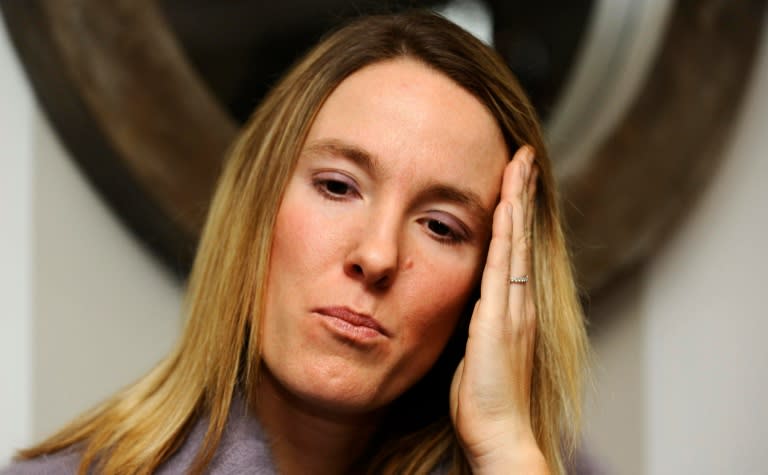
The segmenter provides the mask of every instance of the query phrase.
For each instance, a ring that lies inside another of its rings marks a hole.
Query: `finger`
[[[459,402],[459,396],[464,370],[464,365],[465,359],[462,358],[454,374],[450,389],[450,394],[449,398],[451,409],[451,416],[454,423],[457,421]]]
[[[534,232],[534,219],[536,212],[536,197],[537,181],[539,173],[538,168],[534,163],[532,168],[528,184],[526,219],[525,231],[529,245],[528,260],[529,282],[526,286],[525,298],[526,314],[531,315],[535,318],[535,312],[532,288],[533,288],[533,272]]]
[[[537,183],[539,172],[538,167],[534,164],[531,171],[531,175],[528,184],[526,223],[526,234],[529,248],[528,255],[528,261],[529,283],[526,284],[525,301],[526,314],[535,320],[535,301],[533,297],[533,276],[530,274],[533,273],[534,231],[534,219],[536,212],[536,193],[538,182]]]
[[[526,286],[526,300],[525,307],[526,325],[529,343],[531,344],[527,360],[528,368],[529,375],[533,365],[535,343],[536,339],[537,327],[538,325],[535,301],[533,297],[533,293],[530,286]]]
[[[487,326],[479,321],[489,319],[490,328],[499,328],[494,325],[496,319],[492,316],[508,314],[510,260],[512,259],[513,237],[513,227],[514,203],[520,203],[522,194],[527,185],[526,172],[532,151],[530,146],[522,146],[515,154],[513,158],[504,170],[504,176],[501,188],[501,199],[494,213],[491,240],[480,286],[482,308],[489,311],[480,310],[474,317],[470,329]]]
[[[521,167],[520,175],[521,183],[520,189],[512,201],[513,214],[512,219],[512,246],[510,266],[510,278],[519,278],[528,276],[530,256],[529,247],[530,238],[529,233],[529,186],[533,163],[533,150],[528,146],[521,158],[525,166]],[[508,287],[508,314],[513,324],[512,328],[519,328],[525,314],[526,288],[528,284],[510,283]]]
[[[526,200],[527,198],[526,225],[526,232],[529,237],[529,241],[531,241],[533,230],[533,221],[535,213],[536,190],[538,185],[539,170],[537,165],[533,164],[530,175],[527,187]]]
[[[526,166],[530,167],[533,156],[533,148],[525,144],[517,150],[505,171],[501,192],[501,201],[511,202],[522,192],[527,185],[526,177],[529,175],[525,171]]]
[[[519,195],[525,184],[521,173],[524,168],[523,156],[526,152],[526,147],[521,147],[504,170],[501,193],[501,199],[494,213],[491,240],[481,282],[481,307],[490,311],[480,311],[473,319],[471,328],[479,326],[476,320],[482,320],[485,315],[506,315],[507,311],[510,262],[512,249],[512,202],[515,196]]]
[[[509,262],[511,254],[512,226],[512,212],[510,203],[503,200],[497,206],[493,216],[492,234],[481,282],[481,289],[480,309],[473,317],[471,326],[476,326],[476,321],[482,319],[488,312],[484,309],[494,309],[506,313],[507,309],[507,284],[509,276]],[[505,181],[509,174],[505,172]]]

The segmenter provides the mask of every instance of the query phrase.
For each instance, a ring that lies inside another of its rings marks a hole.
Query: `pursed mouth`
[[[340,306],[336,306],[332,307],[325,307],[312,310],[317,313],[329,317],[336,318],[356,327],[362,327],[374,330],[384,336],[389,337],[390,335],[388,331],[375,319],[368,314],[357,312],[346,307]]]

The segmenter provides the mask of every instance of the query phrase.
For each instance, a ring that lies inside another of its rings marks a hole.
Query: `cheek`
[[[317,264],[310,260],[310,257],[319,255],[316,251],[317,243],[309,239],[316,224],[312,222],[310,215],[298,205],[289,192],[285,197],[276,217],[266,287],[266,310],[262,323],[262,331],[269,335],[264,344],[265,349],[269,347],[269,342],[276,340],[275,333],[282,334],[289,331],[290,323],[285,317],[291,313],[289,303],[295,301],[289,297],[296,294],[296,289],[305,287],[306,282],[301,279],[317,273]]]
[[[313,202],[288,194],[279,209],[275,225],[270,267],[277,271],[280,276],[288,276],[303,272],[318,271],[317,267],[324,256],[328,256],[329,250],[337,246],[334,235],[328,232],[329,228],[327,221],[322,214],[312,209]]]
[[[275,225],[270,265],[272,269],[269,275],[274,275],[274,270],[280,270],[279,275],[291,268],[302,263],[301,255],[306,252],[303,248],[311,244],[304,237],[310,232],[311,224],[302,214],[298,208],[290,206],[290,203],[284,202],[279,211]]]
[[[421,349],[430,349],[429,353],[433,356],[441,350],[453,331],[462,311],[467,307],[467,301],[477,284],[475,258],[471,263],[458,269],[454,265],[447,269],[442,266],[434,266],[424,267],[424,276],[419,280],[425,284],[409,286],[408,294],[408,301],[412,302],[412,310],[404,313],[409,316],[404,323],[408,326],[412,344]]]

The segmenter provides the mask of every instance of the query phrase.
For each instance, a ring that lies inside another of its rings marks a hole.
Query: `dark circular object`
[[[266,2],[253,1],[163,0],[159,3],[130,0],[3,0],[0,5],[9,31],[37,95],[65,145],[92,182],[130,228],[180,276],[187,272],[224,152],[238,128],[282,72],[329,28],[356,14],[396,10],[410,6],[412,2],[371,2],[342,0]],[[749,77],[767,0],[682,0],[675,2],[647,80],[621,120],[583,166],[563,183],[566,220],[573,238],[579,283],[586,292],[598,292],[649,256],[687,209],[715,170],[719,154],[742,95],[744,78]],[[510,2],[499,0],[485,2],[491,14],[495,46],[520,78],[544,119],[550,117],[577,61],[593,7],[593,0],[566,2]]]

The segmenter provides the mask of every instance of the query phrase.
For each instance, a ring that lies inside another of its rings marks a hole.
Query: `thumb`
[[[450,407],[451,417],[455,425],[457,420],[458,404],[459,394],[459,390],[463,374],[464,366],[464,357],[458,365],[453,377],[450,389]]]

